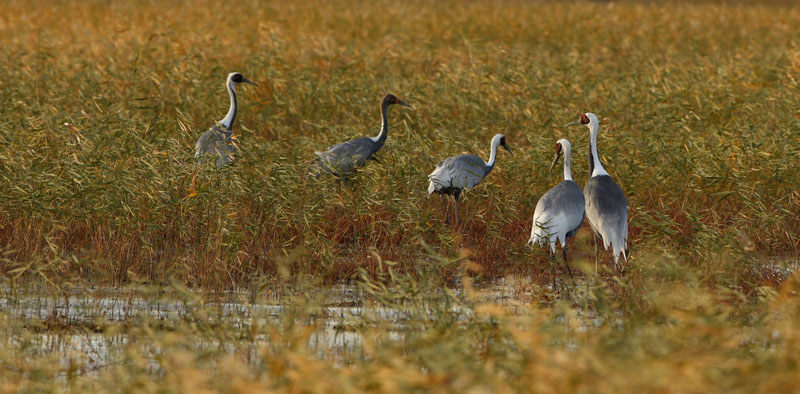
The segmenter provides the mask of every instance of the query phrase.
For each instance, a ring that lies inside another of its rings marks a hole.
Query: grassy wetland
[[[800,119],[800,8],[789,3],[709,2],[640,3],[484,1],[456,2],[321,1],[57,2],[9,0],[0,7],[0,243],[0,391],[253,392],[791,392],[800,390]],[[544,249],[526,247],[537,198],[562,179],[560,169],[548,175],[555,140],[569,138],[573,147],[573,175],[581,186],[587,177],[587,129],[562,127],[588,110],[600,116],[599,152],[606,168],[628,196],[630,260],[618,276],[608,253],[602,253],[597,273],[588,222],[572,244],[570,262],[579,279],[575,289],[560,270],[552,287],[554,263]],[[426,196],[427,175],[444,157],[467,152],[486,157],[493,134],[503,133],[515,155],[500,150],[495,170],[462,200],[460,230],[445,227],[440,198]],[[415,108],[391,107],[387,144],[349,185],[306,176],[314,151],[354,137],[377,135],[380,125],[379,100],[389,91]],[[193,158],[195,140],[229,109],[224,77],[237,70],[260,85],[238,87],[239,110],[234,131],[243,149],[236,162],[220,171]]]

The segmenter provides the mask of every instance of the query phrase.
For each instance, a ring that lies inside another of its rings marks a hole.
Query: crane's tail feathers
[[[540,236],[537,234],[532,234],[527,244],[530,245],[536,245],[540,247],[544,245],[543,244],[547,239],[544,237]]]
[[[565,233],[561,233],[556,235],[558,242],[561,244],[562,248],[566,248],[567,240],[566,235]]]
[[[622,243],[622,257],[624,257],[626,262],[627,260],[628,262],[628,237],[626,233],[625,238],[625,239]]]

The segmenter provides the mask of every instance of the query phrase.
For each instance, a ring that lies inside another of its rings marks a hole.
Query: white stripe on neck
[[[375,137],[369,137],[374,142],[380,142],[381,138],[385,139],[388,132],[388,103],[382,100],[381,106],[381,110],[382,120],[380,133]]]
[[[573,180],[571,173],[571,154],[570,149],[566,149],[565,154],[565,159],[563,172],[564,180]]]
[[[385,133],[385,129],[383,125],[382,124],[381,130],[377,136],[373,137],[369,137],[372,141],[377,143],[380,139],[383,134]]]
[[[499,137],[495,136],[492,141],[491,144],[491,150],[489,160],[485,163],[487,167],[493,167],[495,163],[497,154],[498,146],[500,141]]]
[[[594,168],[592,172],[591,177],[603,176],[604,175],[609,175],[607,171],[603,167],[599,159],[597,148],[597,136],[599,129],[599,125],[593,121],[589,124],[590,134],[590,147],[592,155]]]
[[[235,93],[235,86],[233,81],[229,78],[226,84],[230,98],[230,106],[229,110],[224,119],[219,122],[224,128],[228,129],[232,128],[232,124],[235,119],[237,107],[237,103]]]

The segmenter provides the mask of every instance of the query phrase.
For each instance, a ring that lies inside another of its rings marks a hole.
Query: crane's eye
[[[242,75],[237,73],[232,78],[233,81],[237,83],[241,83],[243,81],[243,77]]]
[[[585,115],[587,114],[583,114],[581,118],[581,123],[584,124],[588,124],[590,122],[588,116]]]
[[[560,143],[556,143],[555,146],[556,153],[561,153],[562,147]]]

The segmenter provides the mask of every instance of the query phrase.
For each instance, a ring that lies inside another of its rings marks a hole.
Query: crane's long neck
[[[497,153],[499,143],[499,139],[493,139],[492,142],[491,146],[491,150],[489,159],[486,163],[486,166],[490,168],[488,169],[491,171],[495,164]]]
[[[219,122],[226,130],[231,130],[236,116],[237,106],[237,102],[235,90],[234,83],[229,79],[227,83],[227,89],[229,93],[230,99],[230,107],[228,112],[224,119]]]
[[[571,153],[570,149],[566,149],[564,155],[564,168],[563,170],[564,180],[573,180],[571,172]]]
[[[605,175],[609,175],[603,167],[600,161],[597,150],[597,137],[599,129],[599,123],[591,122],[589,126],[590,132],[589,160],[590,170],[589,168],[590,177]]]
[[[388,134],[388,110],[389,104],[385,99],[381,105],[382,123],[381,129],[379,134],[375,137],[370,138],[374,141],[378,143],[383,146],[387,138]]]

